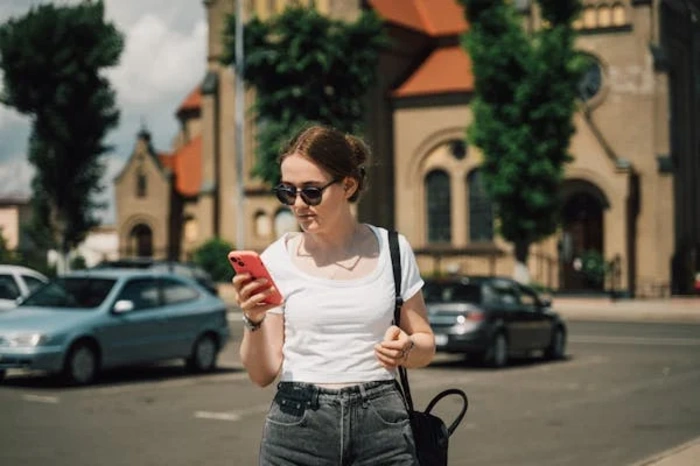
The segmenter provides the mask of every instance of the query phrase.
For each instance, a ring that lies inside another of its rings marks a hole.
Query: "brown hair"
[[[357,181],[358,187],[348,201],[353,202],[357,201],[365,186],[366,171],[364,166],[370,154],[368,146],[358,137],[344,133],[333,128],[319,125],[314,125],[302,130],[290,140],[279,157],[280,164],[288,155],[299,154],[308,158],[327,172],[334,178],[339,179],[350,177]]]

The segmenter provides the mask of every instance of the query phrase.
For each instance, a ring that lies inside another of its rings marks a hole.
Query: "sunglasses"
[[[307,186],[302,188],[298,188],[292,185],[283,183],[276,186],[273,190],[280,202],[285,205],[292,206],[296,201],[297,195],[300,195],[303,201],[309,206],[316,206],[321,203],[323,195],[323,191],[330,186],[341,180],[337,179],[334,179],[327,184],[319,187],[315,186]]]

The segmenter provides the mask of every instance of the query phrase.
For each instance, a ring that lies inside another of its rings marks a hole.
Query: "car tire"
[[[187,368],[191,371],[196,373],[211,372],[216,368],[218,353],[218,345],[215,337],[211,334],[204,334],[198,338],[193,346],[192,351],[186,362]]]
[[[4,369],[0,369],[0,384],[5,378],[6,374],[6,370]]]
[[[549,360],[559,360],[565,358],[566,344],[566,334],[562,327],[558,326],[555,329],[550,342],[549,346],[545,349],[544,354],[545,358]]]
[[[67,383],[74,385],[88,385],[94,382],[97,377],[99,369],[99,360],[98,353],[94,345],[87,342],[79,342],[70,349],[64,363],[63,376]]]
[[[495,368],[501,368],[506,366],[508,362],[508,354],[509,350],[507,338],[503,332],[498,332],[492,339],[484,355],[484,361],[487,366]]]

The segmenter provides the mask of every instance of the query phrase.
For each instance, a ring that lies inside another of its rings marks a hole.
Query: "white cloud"
[[[18,154],[18,155],[7,160],[0,162],[0,192],[3,197],[28,197],[31,193],[30,186],[31,180],[34,174],[34,169],[23,156]]]
[[[118,93],[120,103],[124,105],[137,104],[149,104],[163,99],[163,94],[176,94],[183,100],[189,90],[203,77],[205,61],[207,26],[203,19],[195,24],[191,31],[185,32],[171,30],[161,18],[152,14],[145,14],[127,31],[126,46],[118,67],[112,70],[108,74]]]

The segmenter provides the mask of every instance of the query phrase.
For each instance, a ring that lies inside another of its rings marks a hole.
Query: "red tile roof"
[[[202,181],[202,164],[201,160],[202,152],[202,137],[198,136],[182,147],[173,154],[158,154],[159,160],[163,166],[172,170],[175,176],[176,188],[177,192],[185,196],[194,196],[199,193]]]
[[[434,37],[460,34],[468,29],[468,24],[465,18],[463,7],[454,0],[369,0],[369,5],[385,20],[423,33]]]
[[[406,81],[391,94],[396,97],[402,97],[435,94],[455,92],[470,92],[474,90],[474,79],[471,60],[460,46],[437,48]]]
[[[178,109],[176,113],[179,114],[182,112],[190,110],[197,110],[201,108],[201,89],[199,83],[190,93],[181,104]]]

